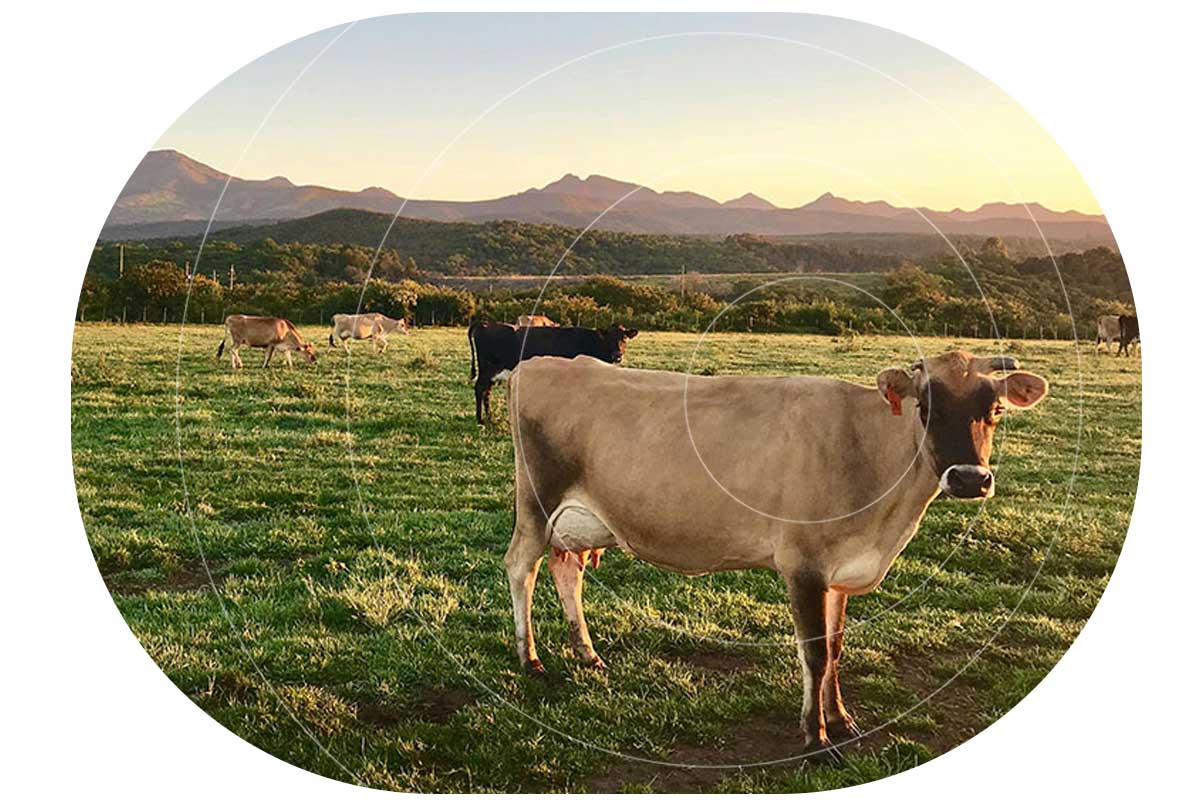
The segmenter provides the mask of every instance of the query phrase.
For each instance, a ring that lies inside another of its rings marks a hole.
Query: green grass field
[[[501,390],[493,394],[497,424],[482,431],[475,424],[463,330],[418,330],[378,357],[360,345],[350,360],[324,346],[324,329],[304,330],[320,347],[316,366],[287,370],[279,359],[265,372],[257,350],[237,375],[214,359],[220,328],[132,326],[79,325],[73,360],[73,447],[80,506],[93,553],[122,614],[153,659],[199,707],[247,741],[309,771],[374,787],[409,791],[620,790],[804,791],[857,784],[911,768],[965,741],[1018,703],[1054,665],[1090,617],[1119,555],[1136,491],[1140,448],[1140,364],[1060,342],[1023,342],[1013,346],[1024,366],[1051,379],[1052,396],[1032,413],[1008,415],[996,467],[999,493],[984,506],[938,500],[878,591],[852,600],[842,681],[850,710],[870,736],[845,750],[845,766],[815,766],[797,760],[755,769],[680,769],[624,759],[607,751],[684,764],[752,763],[792,758],[800,752],[801,681],[782,582],[771,572],[742,572],[691,579],[667,573],[613,550],[589,577],[586,604],[597,649],[610,665],[606,674],[583,669],[568,656],[566,626],[548,575],[542,574],[535,599],[535,623],[547,679],[525,678],[513,653],[511,609],[502,558],[510,535],[512,456]],[[696,371],[830,374],[869,383],[881,368],[913,361],[912,341],[728,334],[710,337],[695,360]],[[629,345],[628,367],[686,368],[696,336],[645,333]],[[919,343],[929,353],[956,347],[994,353],[994,342],[927,339]],[[176,430],[176,361],[179,353],[179,426]]]

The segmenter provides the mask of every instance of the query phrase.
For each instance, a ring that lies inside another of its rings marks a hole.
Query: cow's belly
[[[730,531],[746,531],[745,527],[717,524],[705,525],[701,519],[664,519],[652,509],[644,509],[632,515],[610,514],[613,510],[580,497],[564,501],[552,518],[551,545],[560,549],[577,550],[618,546],[640,559],[666,570],[689,575],[771,566],[776,536],[767,533],[731,535]]]

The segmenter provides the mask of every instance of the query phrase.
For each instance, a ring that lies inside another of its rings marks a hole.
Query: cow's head
[[[961,499],[980,499],[994,494],[994,478],[989,466],[994,431],[1003,413],[1009,408],[1025,409],[1035,405],[1048,393],[1048,382],[1040,376],[1020,370],[1016,360],[1009,357],[974,357],[965,352],[955,351],[914,363],[909,370],[887,368],[877,376],[877,386],[895,415],[904,416],[903,404],[910,399],[915,401],[917,425],[924,429],[923,442],[924,455],[939,477],[939,486],[946,495]],[[998,372],[1007,373],[1002,377],[993,377]]]
[[[622,324],[612,324],[601,333],[605,346],[604,358],[612,364],[620,363],[624,356],[627,340],[634,338],[638,335],[638,329],[626,329]]]
[[[407,335],[409,332],[409,328],[406,319],[401,318],[397,320],[396,329],[400,334]]]
[[[314,346],[310,343],[302,344],[299,349],[307,358],[310,363],[315,363],[317,359]]]

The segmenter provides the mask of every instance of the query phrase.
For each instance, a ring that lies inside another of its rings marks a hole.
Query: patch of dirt
[[[430,722],[445,723],[459,710],[475,702],[474,696],[462,689],[451,687],[435,687],[423,691],[417,701],[414,708],[419,718]]]
[[[674,657],[675,662],[713,672],[733,674],[750,670],[757,665],[755,660],[747,655],[717,651],[696,651]]]
[[[934,731],[916,731],[908,733],[909,737],[926,746],[935,756],[947,752],[977,734],[985,725],[981,720],[982,707],[976,690],[967,684],[961,676],[944,686],[942,681],[933,677],[926,660],[906,655],[898,655],[893,658],[899,681],[916,694],[917,699],[929,699],[912,713],[929,713],[937,723]],[[886,729],[863,741],[869,741],[887,733]],[[965,661],[973,652],[964,651],[960,660]],[[852,697],[843,687],[849,703]]]
[[[358,720],[367,725],[380,728],[392,727],[409,721],[421,721],[443,724],[447,722],[461,709],[474,703],[476,698],[465,690],[452,687],[427,687],[421,691],[411,703],[403,706],[395,704],[366,701],[356,703]]]
[[[225,576],[218,574],[219,562],[209,561],[207,571],[204,562],[200,558],[187,562],[160,579],[146,579],[129,572],[102,573],[102,577],[110,593],[115,595],[134,596],[142,595],[152,590],[168,592],[185,592],[203,588],[210,588],[214,583],[218,587],[224,582]],[[211,581],[209,576],[210,570],[212,574]]]
[[[804,742],[798,719],[758,717],[736,726],[719,742],[709,745],[680,745],[662,760],[682,765],[738,764],[793,759],[778,765],[750,768],[759,771],[796,770],[805,760],[794,758],[803,752]],[[936,756],[945,753],[975,735],[983,726],[981,719],[982,707],[976,690],[960,678],[947,685],[913,713],[932,715],[937,727],[930,731],[903,729],[903,735],[923,745]],[[649,785],[653,792],[695,793],[711,791],[725,778],[739,770],[656,765],[616,758],[612,766],[587,782],[591,792],[617,792],[626,784]],[[928,698],[943,682],[933,677],[928,659],[902,655],[893,659],[898,680],[920,698]],[[875,752],[888,744],[897,728],[888,726],[852,743],[838,745],[842,752]],[[754,662],[743,656],[714,653],[698,653],[675,659],[707,668],[705,662],[717,656],[715,670],[735,663],[738,670],[749,668]],[[853,674],[845,669],[842,673],[843,692],[853,715],[855,690]],[[878,726],[882,720],[870,719],[859,713],[857,721],[865,731]]]
[[[734,728],[721,742],[708,745],[679,745],[663,760],[684,766],[662,766],[618,758],[608,770],[588,782],[589,792],[608,793],[619,792],[625,784],[648,784],[655,793],[694,793],[711,791],[725,777],[738,772],[738,768],[717,769],[703,765],[723,764],[756,763],[781,759],[795,759],[773,767],[750,768],[756,770],[786,769],[795,770],[804,760],[794,758],[803,752],[804,740],[797,723],[768,718],[755,718]]]
[[[384,703],[364,701],[356,704],[356,717],[361,724],[377,728],[389,728],[411,719],[412,715],[403,708]]]

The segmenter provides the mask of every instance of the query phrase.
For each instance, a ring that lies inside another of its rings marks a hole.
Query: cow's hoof
[[[594,670],[603,671],[608,670],[607,665],[599,655],[593,655],[590,659],[585,662],[587,667]]]
[[[539,659],[532,659],[525,664],[525,670],[527,674],[533,677],[545,677],[546,671],[542,663]]]
[[[834,744],[827,738],[813,742],[807,749],[806,760],[810,763],[833,766],[839,766],[845,764],[845,758]]]
[[[851,717],[847,716],[827,723],[827,730],[831,740],[842,742],[859,738],[863,735],[861,730]]]

